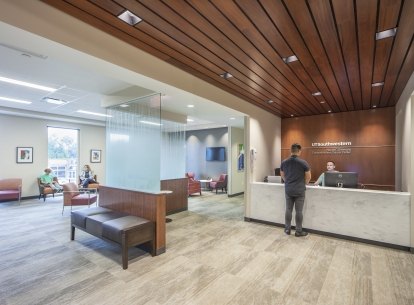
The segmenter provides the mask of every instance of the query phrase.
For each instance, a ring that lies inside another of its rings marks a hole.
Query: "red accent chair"
[[[189,172],[185,174],[188,179],[188,196],[192,194],[199,193],[201,196],[201,182],[197,180],[194,179],[195,175],[193,172]]]
[[[63,203],[62,216],[63,214],[65,206],[71,206],[77,206],[86,205],[90,206],[90,204],[97,203],[97,194],[91,192],[96,192],[96,189],[85,189],[79,190],[78,186],[74,182],[63,184]]]
[[[218,180],[214,180],[210,182],[210,189],[214,190],[215,188],[217,194],[218,189],[222,189],[221,190],[226,192],[227,194],[227,174],[221,174]]]

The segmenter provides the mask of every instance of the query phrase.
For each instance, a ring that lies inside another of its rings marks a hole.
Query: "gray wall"
[[[196,179],[206,179],[207,177],[218,178],[220,174],[227,173],[227,163],[230,156],[228,146],[228,127],[224,128],[219,128],[202,130],[186,131],[186,147],[187,151],[186,156],[186,172],[194,172]],[[226,147],[226,161],[206,161],[206,147]]]

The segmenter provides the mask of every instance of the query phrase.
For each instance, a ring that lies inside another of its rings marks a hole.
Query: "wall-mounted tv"
[[[207,147],[206,150],[206,161],[224,161],[226,160],[225,153],[225,147]]]

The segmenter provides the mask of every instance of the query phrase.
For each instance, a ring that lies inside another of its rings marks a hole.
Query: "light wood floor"
[[[195,304],[231,304],[238,305],[293,304],[360,305],[379,304],[414,304],[414,255],[406,252],[320,236],[312,234],[304,238],[286,236],[280,228],[243,221],[243,196],[231,198],[206,192],[202,197],[196,196],[190,198],[190,210],[170,216],[174,221],[167,224],[167,252],[155,258],[135,248],[129,251],[130,260],[128,270],[122,270],[120,248],[77,230],[75,241],[69,241],[70,227],[69,209],[61,216],[61,197],[47,199],[45,203],[36,199],[18,203],[0,203],[0,304],[123,304]]]

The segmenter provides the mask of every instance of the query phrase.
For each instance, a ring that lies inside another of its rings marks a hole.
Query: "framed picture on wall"
[[[91,149],[90,156],[90,162],[93,163],[101,163],[101,152],[102,152],[101,150]]]
[[[238,171],[243,171],[244,169],[244,144],[238,144],[238,150],[237,165]]]
[[[16,163],[33,163],[33,147],[17,147],[16,150]]]

